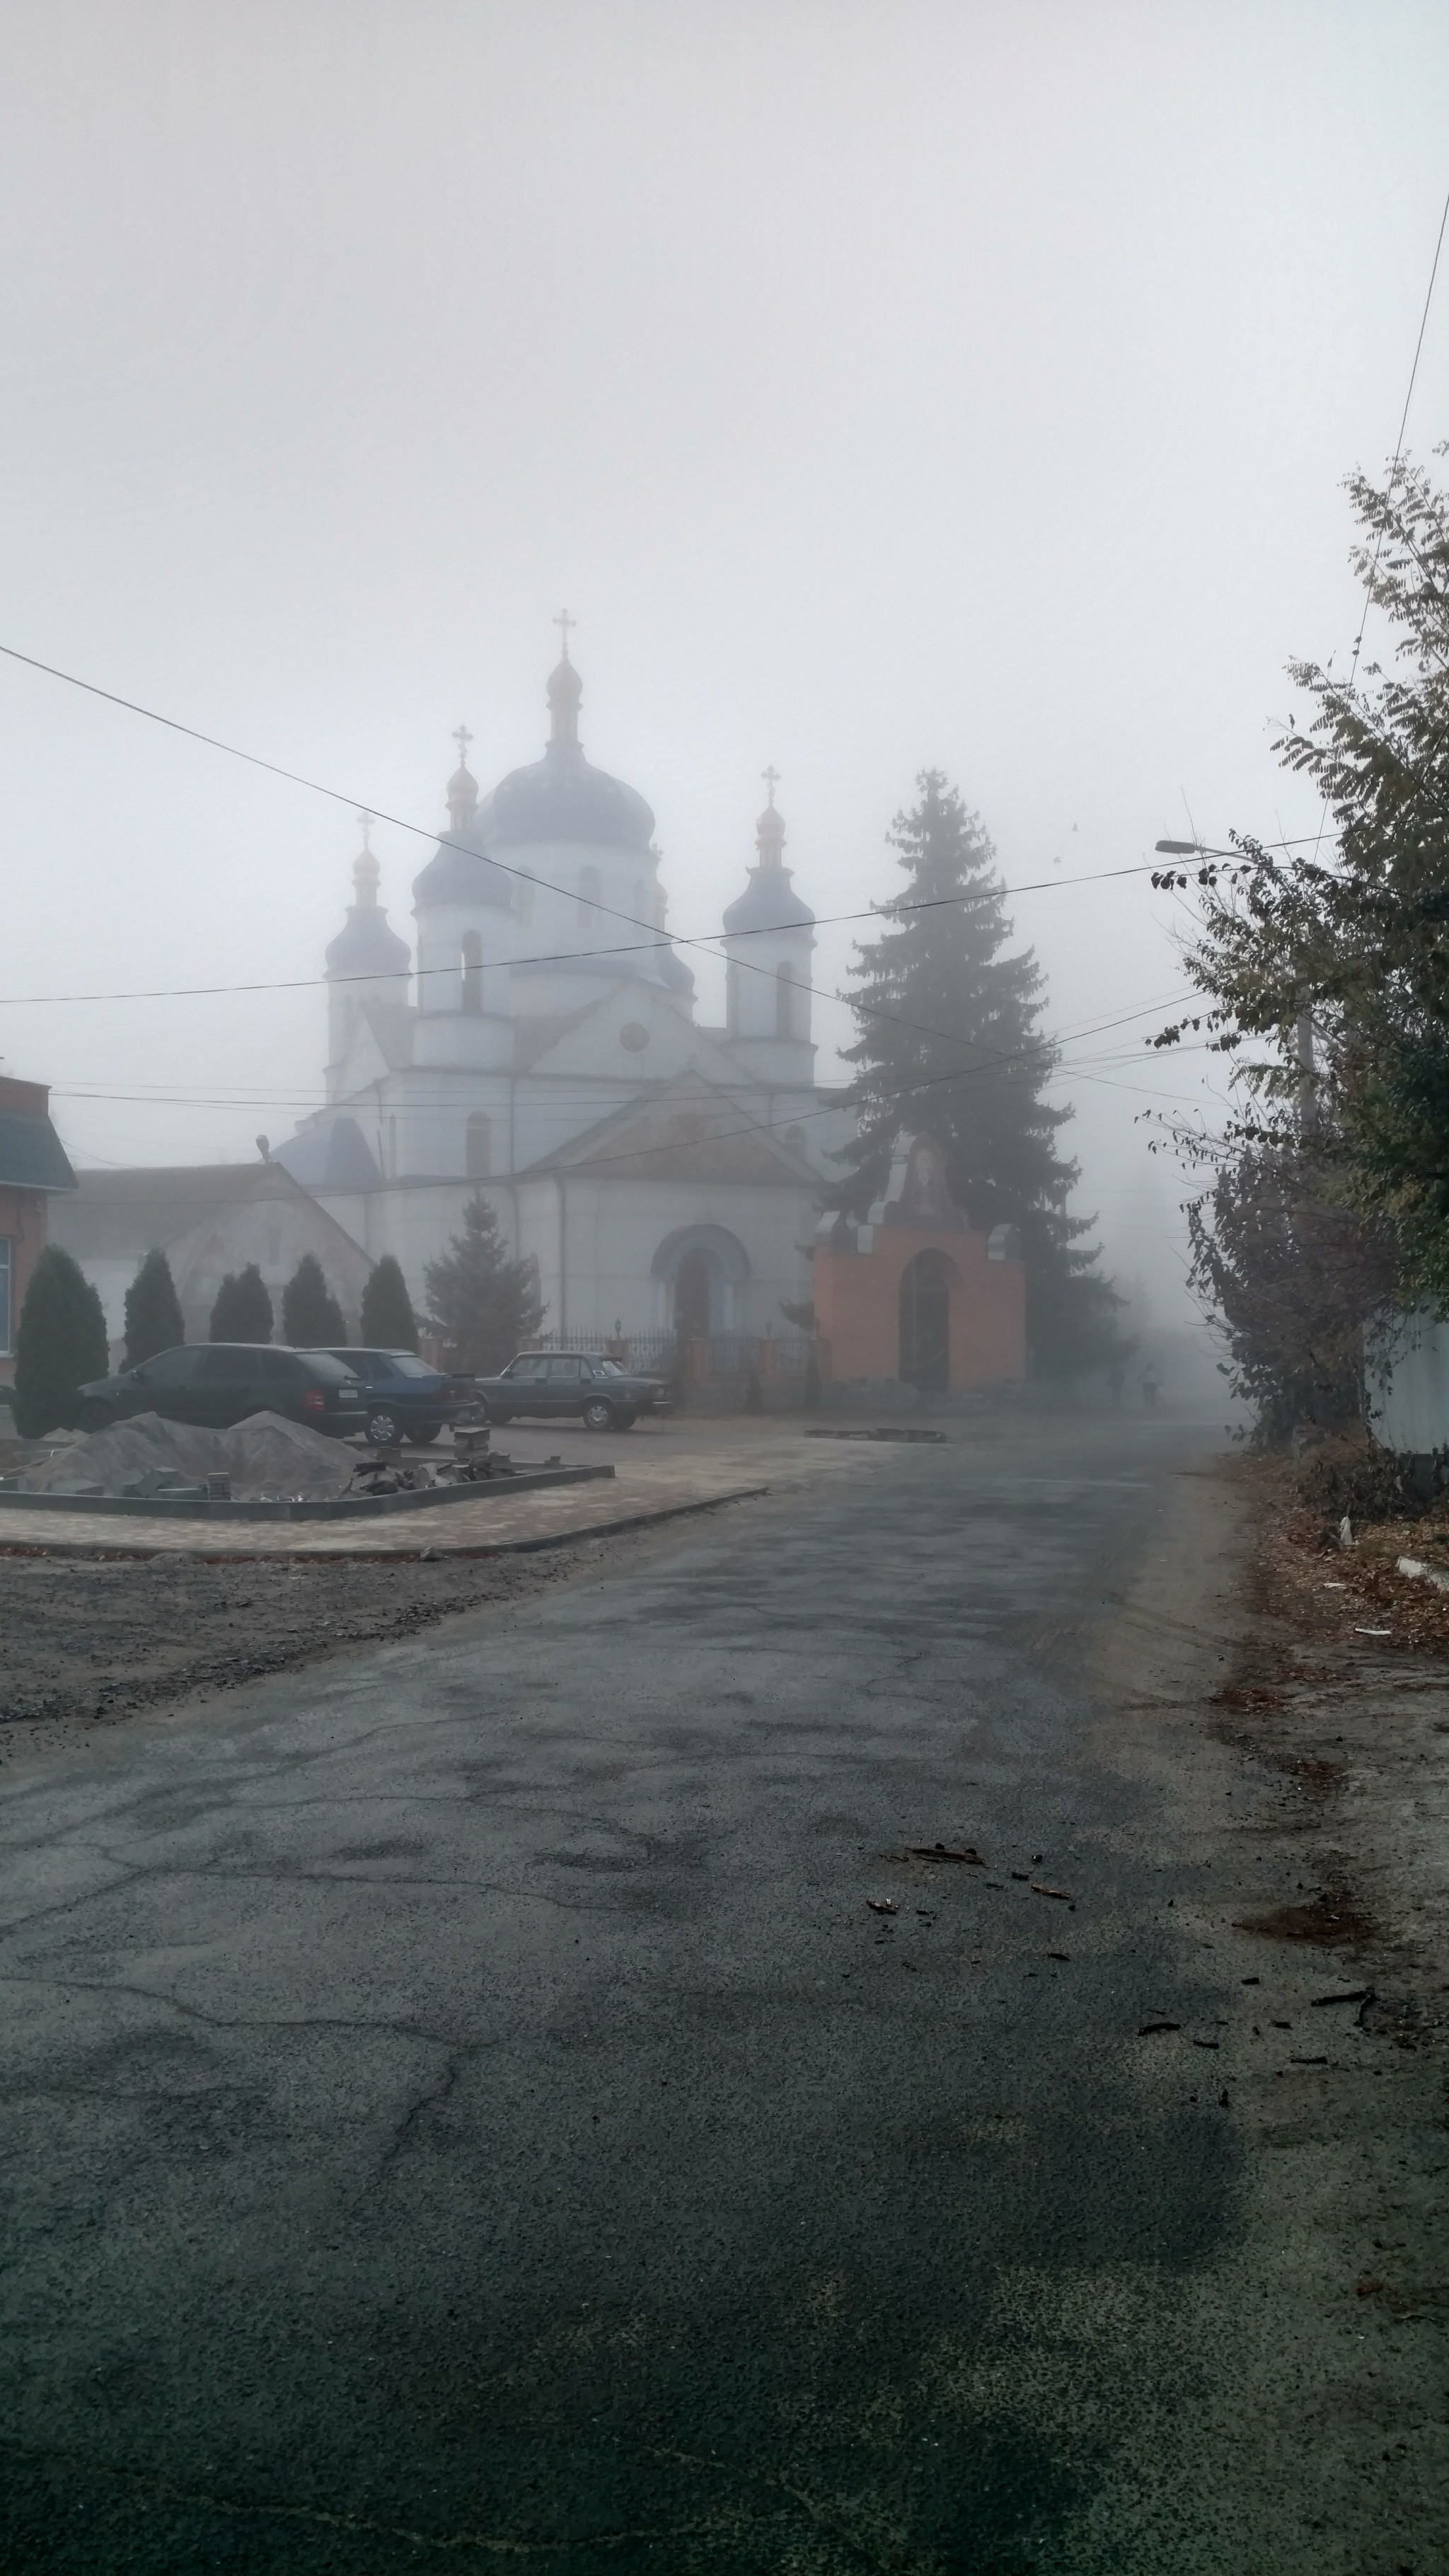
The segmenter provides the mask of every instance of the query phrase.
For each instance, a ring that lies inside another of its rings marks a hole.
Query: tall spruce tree
[[[1080,1245],[1091,1224],[1065,1212],[1078,1167],[1057,1152],[1058,1133],[1072,1115],[1042,1098],[1058,1061],[1056,1049],[1037,1028],[1043,979],[1032,951],[1005,953],[1011,934],[992,842],[941,771],[918,775],[919,803],[897,816],[888,837],[908,882],[903,893],[881,907],[886,924],[879,939],[858,946],[858,1040],[843,1052],[857,1070],[847,1098],[858,1119],[858,1135],[838,1156],[846,1170],[830,1197],[858,1216],[885,1188],[893,1140],[900,1131],[931,1133],[944,1147],[953,1195],[980,1228],[1009,1223],[1019,1230],[1027,1271],[1027,1329],[1034,1370],[1047,1375],[1071,1375],[1109,1359],[1116,1344],[1116,1295],[1094,1270],[1095,1252]]]
[[[214,1342],[270,1343],[275,1321],[271,1299],[257,1265],[248,1263],[239,1274],[227,1274],[221,1282],[209,1321],[209,1339]]]
[[[544,1311],[531,1264],[509,1258],[495,1211],[479,1192],[465,1206],[462,1229],[442,1256],[425,1267],[425,1284],[430,1319],[455,1367],[471,1372],[490,1373],[505,1365],[524,1341],[538,1332]]]
[[[341,1308],[329,1287],[318,1257],[310,1251],[304,1253],[283,1291],[282,1312],[284,1342],[295,1348],[312,1348],[346,1344],[346,1327]]]
[[[109,1360],[106,1323],[99,1295],[68,1251],[51,1244],[40,1253],[28,1284],[17,1329],[14,1386],[14,1425],[23,1438],[39,1438],[52,1429],[74,1427],[78,1415],[78,1387],[108,1374]]]
[[[360,1316],[361,1340],[364,1347],[418,1351],[418,1325],[400,1265],[392,1254],[385,1254],[372,1269],[363,1291]]]
[[[158,1352],[185,1343],[184,1322],[169,1263],[163,1251],[153,1248],[144,1258],[126,1294],[124,1308],[124,1355],[126,1367],[134,1367]]]

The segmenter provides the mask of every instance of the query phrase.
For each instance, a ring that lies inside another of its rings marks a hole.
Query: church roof
[[[650,1098],[625,1104],[578,1137],[528,1168],[531,1172],[579,1171],[601,1180],[682,1180],[816,1188],[817,1177],[803,1157],[767,1124],[751,1118],[734,1097],[690,1073],[664,1085]]]
[[[319,1125],[303,1128],[297,1135],[272,1151],[271,1162],[280,1163],[293,1179],[308,1190],[363,1191],[379,1187],[383,1176],[355,1118],[344,1116]]]

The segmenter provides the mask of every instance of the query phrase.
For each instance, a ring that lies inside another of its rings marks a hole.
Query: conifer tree
[[[451,1366],[486,1375],[504,1366],[523,1342],[537,1333],[544,1313],[531,1263],[510,1259],[493,1207],[477,1192],[464,1209],[462,1229],[439,1259],[426,1265],[425,1282],[430,1321],[445,1345]]]
[[[346,1341],[346,1324],[340,1306],[331,1291],[317,1256],[308,1250],[300,1258],[296,1269],[283,1290],[282,1317],[285,1343],[298,1349],[343,1345]]]
[[[154,1247],[144,1258],[126,1294],[124,1309],[124,1365],[131,1369],[158,1352],[185,1343],[184,1321],[166,1253]]]
[[[400,1265],[390,1253],[381,1257],[371,1272],[363,1290],[360,1319],[362,1346],[372,1348],[416,1351],[418,1347],[418,1325]]]
[[[106,1376],[109,1368],[107,1329],[99,1295],[67,1250],[51,1244],[40,1253],[27,1288],[17,1329],[14,1387],[14,1426],[23,1438],[37,1438],[55,1428],[74,1427],[78,1409],[77,1390],[83,1384]]]
[[[883,1193],[896,1134],[928,1131],[944,1148],[952,1194],[978,1228],[1010,1223],[1019,1230],[1027,1269],[1028,1338],[1034,1367],[1046,1374],[1070,1374],[1106,1360],[1115,1345],[1115,1293],[1092,1269],[1096,1253],[1079,1248],[1089,1224],[1065,1212],[1078,1167],[1057,1152],[1057,1136],[1072,1114],[1043,1099],[1058,1053],[1037,1029],[1043,979],[1032,951],[1007,953],[1011,933],[992,844],[979,821],[939,770],[919,774],[914,811],[898,814],[889,837],[907,881],[904,892],[883,905],[883,935],[858,947],[859,982],[852,996],[861,1035],[844,1054],[858,1068],[847,1096],[860,1130],[838,1158],[848,1168],[830,1196],[859,1217]]]
[[[209,1339],[214,1342],[267,1343],[273,1338],[274,1314],[271,1300],[256,1263],[246,1265],[239,1274],[227,1274],[221,1282],[209,1321]]]

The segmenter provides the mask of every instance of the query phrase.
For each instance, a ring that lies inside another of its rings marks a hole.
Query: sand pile
[[[204,1487],[208,1475],[226,1475],[234,1499],[331,1499],[348,1491],[357,1462],[356,1454],[340,1442],[272,1412],[261,1412],[224,1431],[168,1421],[153,1413],[143,1413],[81,1440],[30,1470],[21,1480],[22,1491],[123,1496],[156,1478],[178,1478],[184,1488]]]

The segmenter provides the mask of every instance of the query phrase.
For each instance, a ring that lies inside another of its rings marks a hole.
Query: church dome
[[[726,933],[754,932],[813,929],[816,917],[810,907],[792,890],[791,872],[781,865],[752,867],[744,893],[724,911],[723,924]]]
[[[506,910],[511,909],[513,880],[490,863],[482,848],[486,804],[478,813],[465,835],[440,843],[434,855],[413,882],[414,904],[419,907],[450,905]]]
[[[405,975],[410,971],[411,953],[407,942],[391,929],[381,908],[360,910],[353,908],[343,929],[325,950],[327,974],[338,977],[384,977]]]
[[[360,816],[364,843],[353,865],[354,900],[343,928],[324,952],[327,974],[338,978],[403,976],[410,972],[411,954],[407,942],[389,928],[385,909],[378,904],[380,873],[378,862],[370,847],[370,815]]]
[[[589,764],[578,744],[550,743],[542,760],[505,776],[480,808],[479,823],[488,842],[494,845],[535,842],[595,843],[647,851],[656,821],[646,801],[634,789]]]
[[[478,811],[479,834],[490,846],[551,842],[598,844],[647,851],[656,821],[647,803],[635,790],[587,762],[578,739],[578,715],[584,685],[566,650],[546,684],[552,729],[543,759],[506,775]]]

